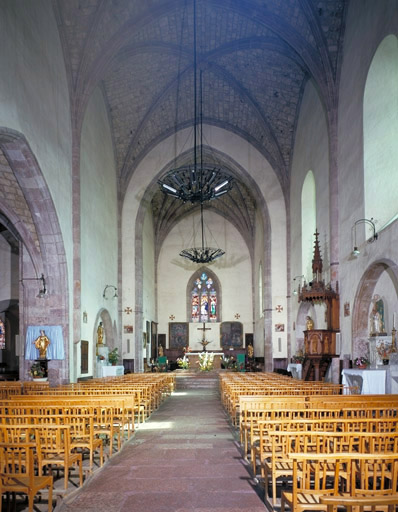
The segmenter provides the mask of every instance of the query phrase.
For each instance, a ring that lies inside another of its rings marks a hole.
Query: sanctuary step
[[[176,386],[177,390],[190,389],[218,389],[219,383],[219,371],[214,370],[207,372],[180,370],[176,370]]]

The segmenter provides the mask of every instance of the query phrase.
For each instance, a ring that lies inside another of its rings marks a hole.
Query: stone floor
[[[121,451],[111,458],[86,481],[82,488],[71,492],[55,507],[56,512],[114,512],[141,511],[172,512],[194,511],[203,512],[215,510],[219,512],[263,512],[267,509],[262,499],[263,490],[257,488],[247,465],[242,458],[235,438],[221,405],[216,386],[189,389],[184,385],[165,401],[137,431],[132,439],[124,444]],[[43,511],[48,509],[43,502],[38,504],[37,510]]]

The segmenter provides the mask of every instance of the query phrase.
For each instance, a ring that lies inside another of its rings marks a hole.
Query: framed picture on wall
[[[177,349],[189,346],[189,324],[186,322],[181,323],[173,322],[169,322],[169,349]]]
[[[222,322],[220,328],[220,343],[223,348],[241,348],[243,345],[243,324],[240,322]]]

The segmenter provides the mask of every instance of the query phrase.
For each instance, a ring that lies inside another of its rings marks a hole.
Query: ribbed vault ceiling
[[[197,35],[198,63],[203,73],[203,122],[224,128],[240,135],[253,144],[266,157],[287,194],[296,126],[302,94],[307,80],[313,79],[328,116],[335,104],[340,54],[347,0],[197,0]],[[96,86],[101,85],[109,110],[121,196],[141,159],[159,142],[176,131],[193,123],[193,0],[53,0],[66,60],[71,93],[74,125],[78,129],[81,125],[88,99]],[[231,221],[247,237],[252,233],[255,204],[248,185],[241,182],[229,199],[210,205]],[[161,241],[179,216],[188,214],[192,206],[174,204],[172,200],[159,196],[152,200],[157,234]]]

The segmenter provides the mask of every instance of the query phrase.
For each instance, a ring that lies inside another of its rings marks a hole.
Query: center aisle
[[[263,512],[267,509],[255,490],[253,482],[239,451],[221,405],[218,393],[213,389],[186,389],[174,392],[137,432],[133,439],[85,484],[83,488],[67,498],[56,510],[62,512],[82,511],[89,512],[127,512],[131,511],[158,512],[167,511],[180,512],[194,510],[200,512],[215,510],[219,512]]]

